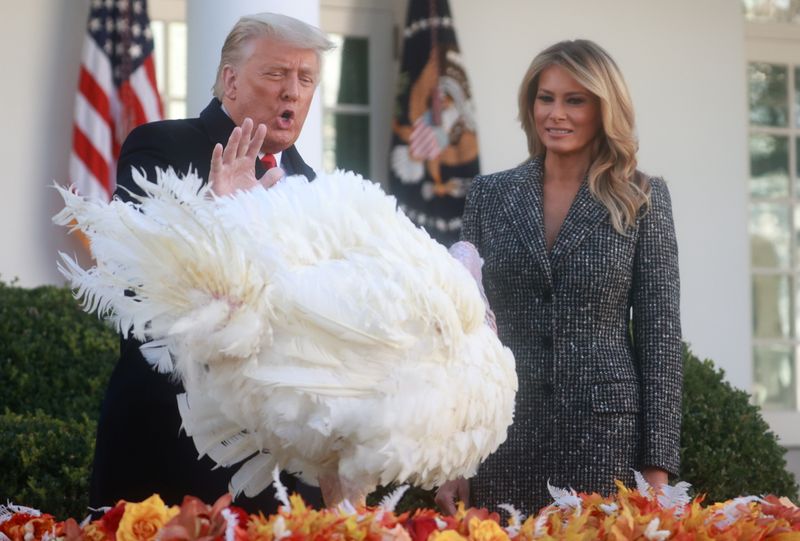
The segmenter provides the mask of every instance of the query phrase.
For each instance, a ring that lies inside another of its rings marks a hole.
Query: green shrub
[[[798,488],[791,474],[786,471],[785,449],[781,447],[760,414],[760,407],[750,404],[748,393],[734,388],[724,380],[724,371],[715,369],[711,360],[701,361],[684,347],[684,367],[683,418],[681,444],[681,477],[692,484],[696,493],[707,493],[707,501],[716,502],[747,494],[753,495],[772,494],[798,499]]]
[[[41,412],[23,414],[7,413],[0,416],[0,497],[4,504],[7,498],[13,502],[37,508],[54,515],[59,519],[71,517],[82,518],[88,514],[89,475],[93,453],[96,422],[87,418],[83,420],[61,420]]]
[[[97,418],[105,389],[118,354],[118,338],[115,332],[94,316],[84,313],[67,288],[48,286],[31,289],[20,288],[0,282],[0,427],[0,502],[8,500],[38,508],[62,518],[84,516],[87,512],[89,481]]]
[[[96,419],[105,388],[118,354],[118,338],[115,332],[94,316],[84,313],[67,288],[47,286],[30,289],[20,288],[0,282],[0,401],[0,412],[28,413],[40,410],[60,419]]]

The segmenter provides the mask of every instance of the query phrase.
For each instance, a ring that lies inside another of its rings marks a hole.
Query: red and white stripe
[[[153,59],[151,54],[118,89],[114,85],[111,60],[88,33],[84,40],[78,90],[75,105],[73,131],[73,144],[70,159],[70,180],[81,195],[109,201],[115,188],[116,166],[121,145],[130,130],[142,123],[163,119],[163,110],[157,88]]]

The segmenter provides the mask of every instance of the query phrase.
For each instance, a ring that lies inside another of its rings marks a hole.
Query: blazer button
[[[547,335],[542,337],[542,344],[543,348],[549,350],[553,348],[554,341],[552,336]]]
[[[542,292],[541,298],[542,302],[547,303],[551,303],[553,300],[552,291],[549,289],[547,289]]]

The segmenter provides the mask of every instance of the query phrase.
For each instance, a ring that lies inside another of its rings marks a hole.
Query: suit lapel
[[[313,180],[316,176],[315,172],[303,160],[295,146],[293,145],[283,151],[281,158],[281,166],[288,175],[303,175],[310,180]]]
[[[549,257],[552,270],[556,271],[559,266],[569,255],[593,230],[607,218],[608,214],[604,205],[594,198],[589,189],[588,182],[583,181],[557,236]]]
[[[544,235],[542,196],[542,182],[543,172],[541,158],[537,157],[516,170],[502,193],[504,208],[508,221],[512,223],[516,235],[527,249],[535,261],[545,270],[548,282],[552,286],[550,263],[547,252]]]
[[[233,121],[222,109],[221,103],[217,98],[213,98],[208,105],[200,114],[200,118],[204,124],[205,130],[210,140],[213,145],[220,143],[224,146],[226,145],[229,137],[235,126]]]

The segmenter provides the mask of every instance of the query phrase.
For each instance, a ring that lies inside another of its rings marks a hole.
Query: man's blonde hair
[[[221,101],[224,93],[222,76],[225,66],[238,66],[244,61],[249,53],[248,46],[254,39],[266,36],[298,48],[314,50],[321,69],[322,53],[334,48],[334,44],[323,31],[318,28],[299,20],[285,15],[273,13],[262,13],[242,17],[238,20],[227,36],[221,51],[221,56],[213,89],[213,95]]]

